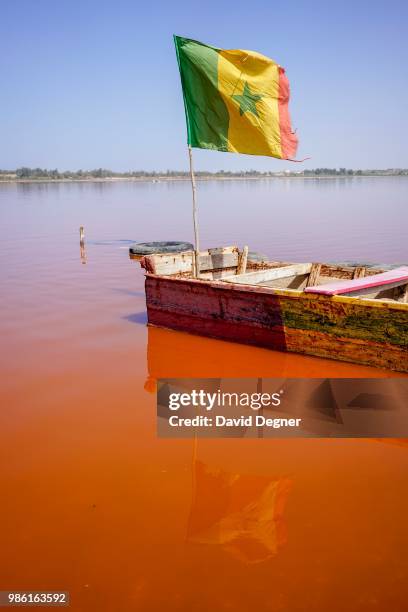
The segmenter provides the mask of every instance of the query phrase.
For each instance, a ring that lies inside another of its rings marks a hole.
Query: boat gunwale
[[[168,280],[174,282],[199,286],[204,284],[215,289],[238,291],[242,293],[248,293],[272,295],[293,299],[301,299],[311,301],[319,301],[352,304],[371,308],[371,307],[388,310],[408,311],[408,303],[355,296],[337,295],[329,295],[309,293],[295,289],[287,289],[275,288],[259,285],[227,283],[217,279],[199,279],[182,277],[175,275],[169,275],[157,274],[150,272],[145,272],[145,278],[151,278]]]

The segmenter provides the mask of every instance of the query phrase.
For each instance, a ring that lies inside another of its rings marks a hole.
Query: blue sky
[[[228,2],[173,1],[36,0],[22,0],[14,2],[1,1],[0,36],[0,168],[14,168],[22,165],[66,169],[104,167],[116,170],[139,169],[187,169],[186,134],[183,104],[172,37],[173,33],[197,39],[219,47],[253,49],[268,55],[285,67],[291,84],[291,115],[300,139],[299,158],[309,155],[313,158],[304,164],[293,164],[271,158],[229,154],[195,150],[195,162],[198,169],[243,169],[276,170],[324,166],[331,167],[372,168],[408,167],[407,142],[408,123],[407,38],[408,4],[400,0],[378,1],[306,2],[259,0]]]

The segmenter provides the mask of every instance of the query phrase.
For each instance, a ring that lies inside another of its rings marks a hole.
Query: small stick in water
[[[80,256],[82,264],[85,264],[86,262],[85,242],[84,241],[84,227],[80,226],[79,230],[80,238]]]

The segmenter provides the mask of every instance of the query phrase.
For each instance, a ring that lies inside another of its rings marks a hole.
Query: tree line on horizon
[[[28,179],[47,179],[56,180],[67,179],[84,180],[94,178],[98,179],[115,178],[155,178],[166,177],[170,178],[189,177],[189,171],[168,170],[164,172],[139,170],[135,171],[117,172],[101,168],[91,170],[63,171],[56,169],[49,169],[22,167],[13,171],[7,170],[0,170],[0,180],[5,178]],[[263,172],[255,170],[239,171],[226,171],[222,170],[214,172],[206,171],[195,171],[196,177],[257,177],[280,176],[304,176],[308,177],[319,176],[363,176],[378,175],[382,176],[393,175],[399,176],[408,174],[408,169],[389,169],[383,170],[375,169],[369,170],[338,168],[318,168],[298,171]]]

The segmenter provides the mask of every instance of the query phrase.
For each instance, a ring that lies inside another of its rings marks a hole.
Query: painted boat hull
[[[149,324],[167,328],[271,349],[298,353],[345,361],[408,373],[408,305],[353,297],[315,295],[299,291],[242,285],[234,285],[216,281],[203,282],[194,279],[146,274],[146,299]]]

